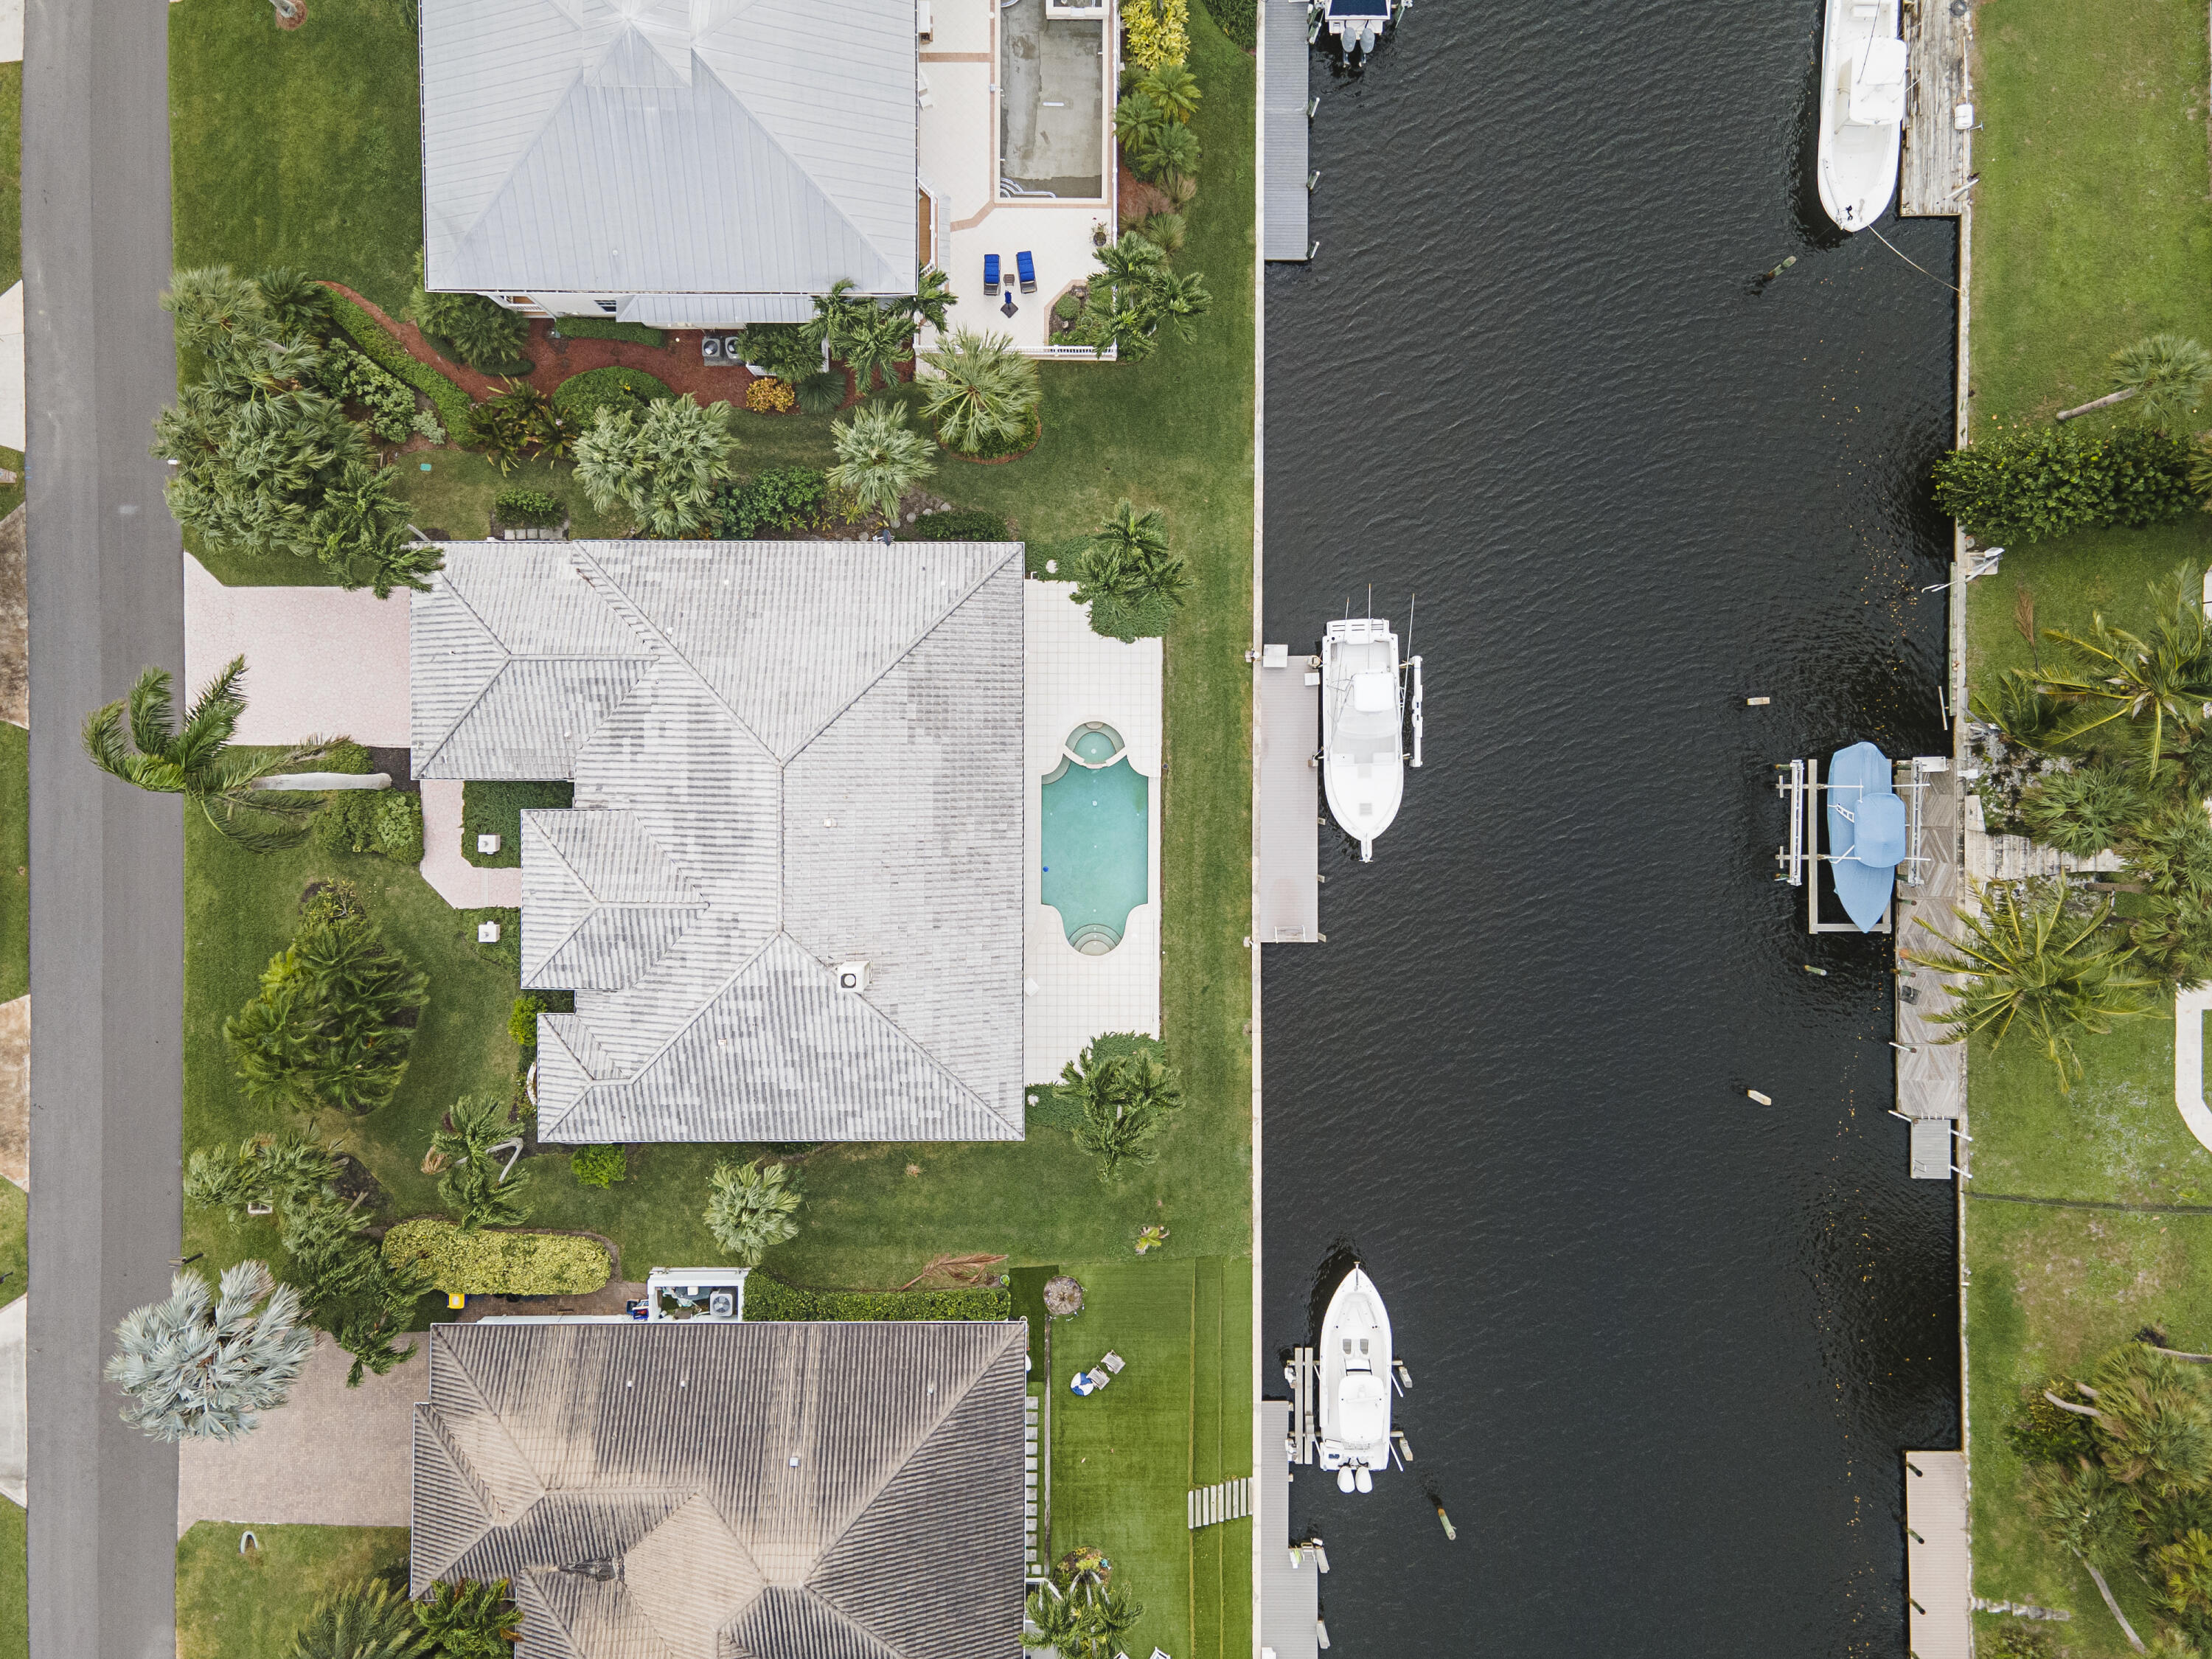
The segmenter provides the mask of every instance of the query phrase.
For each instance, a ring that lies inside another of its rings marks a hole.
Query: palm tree
[[[2169,722],[2187,733],[2203,724],[2206,703],[2212,702],[2212,626],[2208,626],[2197,569],[2184,564],[2166,580],[2150,585],[2154,620],[2144,635],[2108,623],[2097,612],[2087,634],[2047,629],[2045,635],[2068,647],[2081,660],[2077,672],[2043,675],[2041,690],[2076,711],[2058,735],[2075,744],[2118,720],[2147,729],[2147,774],[2156,781]]]
[[[1150,284],[1165,262],[1160,249],[1133,231],[1127,231],[1116,240],[1094,251],[1094,258],[1109,285],[1115,289],[1140,289]]]
[[[2132,1649],[2142,1652],[2144,1645],[2117,1604],[2101,1568],[2127,1559],[2133,1552],[2134,1535],[2124,1494],[2096,1465],[2084,1459],[2073,1471],[2052,1466],[2039,1466],[2031,1475],[2031,1488],[2046,1537],[2081,1559]]]
[[[2147,424],[2160,428],[2192,412],[2212,386],[2212,353],[2194,338],[2163,333],[2143,338],[2114,353],[2112,380],[2116,389],[2102,397],[2058,413],[2055,419],[2062,423],[2091,412],[2134,400],[2136,412]]]
[[[464,1579],[457,1583],[438,1583],[415,1610],[422,1630],[433,1641],[441,1659],[507,1659],[520,1637],[522,1613],[509,1597],[509,1580],[484,1582]]]
[[[290,1286],[278,1285],[264,1263],[247,1260],[222,1273],[219,1298],[199,1273],[184,1270],[173,1277],[171,1297],[131,1311],[117,1327],[118,1352],[108,1361],[105,1375],[131,1397],[121,1414],[154,1439],[169,1443],[198,1438],[235,1439],[256,1427],[259,1413],[283,1404],[313,1346],[313,1332],[300,1325],[301,1298]]]
[[[856,408],[848,422],[832,425],[831,435],[838,462],[827,474],[831,484],[854,498],[864,509],[878,514],[887,526],[897,521],[904,494],[934,468],[928,457],[933,444],[922,434],[907,428],[905,406],[892,401]]]
[[[262,972],[257,997],[222,1027],[242,1092],[257,1103],[311,1110],[327,1104],[362,1115],[389,1102],[408,1066],[415,1018],[428,1001],[428,979],[384,939],[375,923],[362,915],[307,920],[292,941]]]
[[[2133,825],[2139,823],[2150,813],[2150,799],[2136,782],[2115,766],[2081,766],[2047,775],[2022,795],[2018,811],[2033,839],[2079,857],[2092,858],[2119,842]]]
[[[1182,214],[1175,212],[1158,212],[1147,216],[1135,226],[1136,233],[1157,247],[1164,254],[1171,257],[1182,250],[1188,234],[1187,221]]]
[[[1113,118],[1117,140],[1123,149],[1133,156],[1142,153],[1152,144],[1170,119],[1159,103],[1141,87],[1121,98],[1114,108]]]
[[[302,272],[291,267],[276,267],[257,273],[252,281],[269,322],[282,334],[319,337],[328,332],[331,323],[329,291]]]
[[[252,279],[240,277],[227,265],[177,270],[173,275],[170,289],[160,296],[161,307],[173,315],[177,344],[204,355],[222,351],[234,343],[267,337],[272,326],[261,290]]]
[[[729,428],[729,404],[720,401],[703,408],[689,395],[651,402],[641,413],[602,408],[592,428],[576,441],[576,477],[599,510],[626,504],[642,533],[659,538],[695,535],[706,528],[712,518],[714,490],[730,477],[730,454],[735,445]]]
[[[501,1164],[497,1149],[515,1143],[509,1105],[494,1095],[471,1095],[458,1099],[433,1133],[430,1160],[442,1165],[438,1193],[465,1231],[488,1226],[514,1226],[528,1218],[527,1174]]]
[[[2096,1419],[2103,1437],[2101,1453],[2106,1470],[2118,1481],[2160,1499],[2201,1489],[2212,1476],[2212,1417],[2190,1364],[2144,1343],[2131,1340],[2101,1359],[2089,1384],[2078,1385],[2079,1391],[2096,1401]]]
[[[426,1635],[414,1604],[385,1579],[362,1579],[317,1603],[307,1624],[296,1633],[287,1659],[416,1659],[430,1652],[431,1638]]]
[[[757,1158],[741,1165],[720,1163],[710,1178],[710,1197],[704,1214],[707,1226],[722,1249],[746,1267],[757,1266],[769,1249],[796,1236],[799,1227],[795,1218],[803,1195],[787,1187],[788,1167],[780,1164],[763,1167]]]
[[[1146,72],[1138,82],[1137,91],[1150,99],[1170,120],[1179,124],[1190,122],[1195,113],[1202,94],[1195,75],[1181,63],[1164,64]]]
[[[872,391],[879,379],[885,386],[896,384],[898,367],[912,357],[915,321],[906,309],[860,302],[846,313],[842,331],[832,337],[832,351],[853,370],[859,390],[864,396]]]
[[[1161,128],[1137,153],[1137,169],[1142,177],[1155,179],[1185,179],[1195,177],[1200,167],[1201,151],[1197,136],[1188,126],[1170,124]]]
[[[225,1208],[233,1222],[242,1221],[248,1205],[289,1206],[324,1193],[339,1173],[335,1151],[310,1129],[280,1137],[261,1136],[243,1140],[236,1148],[197,1148],[190,1156],[183,1179],[184,1199],[197,1208]]]
[[[1970,694],[1969,710],[1978,719],[1996,728],[2008,745],[2049,753],[2062,753],[2067,746],[2062,736],[2068,721],[2068,708],[2043,690],[2040,675],[2015,668],[2004,670],[1984,689]]]
[[[1042,395],[1036,362],[1018,350],[1010,337],[995,334],[983,337],[963,328],[947,342],[921,354],[921,363],[933,373],[919,380],[923,414],[935,423],[940,441],[953,449],[972,453],[992,442],[1006,443],[1026,434]]]
[[[950,307],[958,302],[946,274],[933,265],[924,266],[919,273],[916,294],[898,303],[915,329],[924,323],[941,332],[946,326]]]
[[[2109,904],[2085,915],[2068,915],[2064,889],[2040,884],[1990,883],[1978,887],[1977,909],[1953,911],[1963,925],[1963,938],[1955,950],[1914,950],[1910,959],[1964,980],[1951,987],[1953,1004],[1930,1019],[1955,1028],[1951,1042],[1985,1030],[1999,1046],[2015,1024],[2023,1024],[2058,1071],[2062,1092],[2081,1068],[2072,1042],[2076,1030],[2104,1035],[2113,1019],[2148,1014],[2151,981],[2134,970],[2134,945],[2120,946],[2105,927]],[[1923,921],[1919,924],[1940,941],[1942,937]]]
[[[1093,626],[1100,632],[1131,638],[1137,629],[1161,629],[1194,583],[1182,560],[1170,554],[1164,514],[1155,507],[1140,514],[1124,498],[1078,556],[1073,602],[1091,606]]]
[[[1158,319],[1172,322],[1179,337],[1188,339],[1191,320],[1209,312],[1212,301],[1210,293],[1205,287],[1202,274],[1195,272],[1181,274],[1163,270],[1150,286],[1146,295]]]
[[[216,831],[250,851],[266,853],[297,845],[304,838],[322,797],[313,793],[256,790],[258,781],[325,753],[330,744],[320,740],[257,760],[232,757],[226,752],[245,709],[245,658],[234,659],[201,690],[178,725],[173,707],[172,675],[159,667],[144,670],[128,697],[104,706],[87,718],[81,738],[87,755],[102,770],[149,792],[179,794],[197,805]]]
[[[1077,1659],[1085,1650],[1086,1631],[1079,1610],[1071,1599],[1047,1585],[1030,1593],[1026,1607],[1027,1626],[1022,1635],[1022,1645],[1030,1648],[1050,1648],[1063,1656],[1063,1659]]]

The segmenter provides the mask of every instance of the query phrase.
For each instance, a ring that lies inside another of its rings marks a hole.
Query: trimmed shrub
[[[349,739],[342,739],[328,746],[320,760],[304,763],[296,769],[320,771],[365,776],[375,770],[374,761],[367,748]]]
[[[462,851],[466,860],[481,867],[519,867],[521,862],[520,839],[520,814],[526,808],[568,808],[574,804],[574,784],[568,781],[471,781],[464,784]],[[484,855],[476,851],[477,836],[490,833],[502,837],[500,852]]]
[[[538,1016],[547,1010],[544,1000],[533,994],[526,994],[517,997],[512,1006],[508,1028],[508,1035],[524,1052],[526,1061],[538,1047]]]
[[[333,793],[315,817],[313,832],[316,845],[325,851],[380,855],[404,863],[420,864],[424,852],[424,830],[419,796],[403,791],[352,790]]]
[[[568,515],[563,502],[548,492],[534,489],[518,487],[502,489],[495,499],[492,514],[501,525],[519,526],[560,525]]]
[[[653,374],[617,365],[585,372],[562,381],[552,395],[556,409],[576,420],[580,430],[590,431],[602,409],[629,413],[641,410],[647,404],[673,396],[667,386]]]
[[[750,539],[769,533],[800,532],[819,527],[830,500],[827,476],[818,469],[795,465],[771,470],[753,478],[732,482],[719,491],[715,505],[715,534],[725,539]]]
[[[611,1277],[612,1265],[605,1247],[595,1239],[573,1235],[490,1229],[466,1231],[441,1217],[402,1222],[387,1231],[381,1248],[385,1261],[399,1273],[416,1267],[427,1271],[434,1287],[451,1293],[527,1296],[585,1293],[602,1288]]]
[[[1169,64],[1184,64],[1188,53],[1187,0],[1131,0],[1121,14],[1127,37],[1128,62],[1147,71]]]
[[[465,427],[473,403],[468,393],[449,377],[415,358],[390,331],[368,312],[343,295],[330,290],[330,302],[333,319],[371,362],[428,398],[448,433]]]
[[[743,1316],[747,1321],[793,1322],[952,1321],[1004,1322],[1012,1317],[1012,1293],[1005,1285],[937,1291],[825,1291],[792,1286],[754,1269],[746,1276]]]
[[[2144,528],[2176,520],[2197,500],[2189,483],[2192,454],[2187,442],[2167,433],[2125,425],[2096,434],[2076,426],[2004,433],[1939,458],[1934,470],[1936,504],[1971,533],[1984,538],[2029,543],[2086,528]]]
[[[631,322],[622,322],[606,317],[563,316],[554,319],[553,326],[563,338],[594,338],[624,342],[658,349],[665,345],[665,333],[659,328]]]
[[[1248,53],[1255,52],[1257,41],[1257,15],[1256,0],[1203,0],[1204,8],[1226,36],[1235,44]]]
[[[605,1188],[625,1179],[627,1175],[626,1151],[621,1145],[581,1146],[571,1153],[571,1171],[579,1185]]]
[[[417,410],[415,390],[343,340],[334,338],[325,344],[320,380],[325,391],[342,402],[359,405],[365,412],[368,427],[380,440],[388,443],[404,442],[414,431]]]
[[[777,378],[794,383],[822,369],[820,337],[803,324],[754,324],[741,331],[744,362],[764,368]]]
[[[795,403],[795,393],[791,385],[777,378],[772,376],[754,379],[748,386],[744,395],[744,406],[750,411],[768,414],[778,414],[788,411]]]
[[[949,541],[1003,542],[1011,539],[1004,516],[983,509],[955,509],[920,517],[914,525],[902,527],[896,534],[896,539],[905,541],[945,542]]]

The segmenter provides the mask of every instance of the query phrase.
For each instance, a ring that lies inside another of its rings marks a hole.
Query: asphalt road
[[[177,1455],[123,1424],[100,1372],[113,1325],[128,1310],[165,1295],[179,1231],[182,846],[180,804],[107,781],[77,753],[77,727],[87,711],[125,690],[143,665],[183,666],[179,537],[161,501],[161,467],[148,455],[152,416],[174,393],[170,323],[155,302],[168,276],[170,246],[166,70],[167,7],[158,0],[30,0],[26,9],[22,168],[28,420],[31,725],[32,1180],[28,1388],[30,1638],[33,1659],[169,1659],[173,1651]]]

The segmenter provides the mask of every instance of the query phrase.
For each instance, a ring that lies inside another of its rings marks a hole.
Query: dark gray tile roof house
[[[428,1402],[416,1406],[410,1577],[418,1596],[435,1580],[508,1578],[523,1616],[517,1659],[1018,1659],[1024,1593],[1024,1325],[1018,1323],[837,1323],[578,1322],[558,1321],[434,1326],[430,1339]]]
[[[917,275],[917,14],[914,0],[420,0],[425,275],[428,287],[669,327],[796,319],[812,314],[808,298],[844,277],[861,294],[910,295]]]
[[[421,779],[574,780],[574,808],[523,814],[523,984],[575,992],[576,1012],[539,1017],[539,1135],[550,1142],[1019,1139],[1024,1127],[1024,577],[1018,544],[651,542],[449,544],[444,569],[411,605],[412,767]]]

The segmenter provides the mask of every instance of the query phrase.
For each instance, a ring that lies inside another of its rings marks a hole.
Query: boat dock
[[[1322,942],[1318,917],[1319,770],[1312,763],[1321,746],[1317,660],[1302,653],[1292,656],[1285,645],[1263,645],[1255,696],[1256,793],[1255,836],[1256,870],[1254,943]],[[1271,14],[1282,0],[1266,0]]]
[[[1972,10],[1958,0],[1905,0],[1901,27],[1907,50],[1907,88],[1898,197],[1900,216],[1958,216],[1964,210],[1970,193],[1972,111],[1966,63],[1972,33]]]
[[[1907,1540],[1908,1650],[1917,1659],[1969,1659],[1973,1650],[1968,1516],[1968,1470],[1964,1451],[1913,1451],[1904,1453]]]
[[[1309,90],[1309,12],[1306,0],[1261,0],[1259,51],[1262,90],[1263,194],[1261,206],[1263,258],[1272,261],[1304,262],[1312,257],[1316,246],[1310,240],[1308,212],[1313,177],[1309,167],[1309,127],[1316,100]]]
[[[1278,1659],[1317,1659],[1320,1615],[1318,1583],[1322,1558],[1318,1547],[1291,1543],[1289,1504],[1291,1474],[1284,1450],[1289,1432],[1290,1401],[1262,1399],[1259,1403],[1261,1454],[1254,1482],[1257,1503],[1255,1540],[1260,1560],[1258,1640],[1261,1655]]]
[[[1951,1028],[1932,1024],[1928,1017],[1950,1005],[1944,976],[1911,961],[1914,947],[1943,950],[1956,945],[1963,931],[1954,908],[1963,902],[1962,781],[1955,767],[1936,771],[1929,760],[1896,762],[1894,783],[1900,794],[1916,787],[1918,801],[1914,881],[1899,887],[1894,1031],[1897,1110],[1911,1122],[1911,1176],[1916,1180],[1950,1180],[1954,1169],[1954,1130],[1966,1112],[1965,1045],[1944,1042]]]

